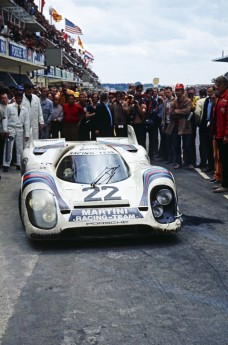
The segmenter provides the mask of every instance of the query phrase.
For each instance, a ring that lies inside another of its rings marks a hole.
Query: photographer
[[[148,132],[149,138],[149,151],[148,153],[149,155],[151,161],[158,152],[158,130],[157,101],[153,98],[154,92],[152,88],[147,88],[145,94],[145,98],[144,96],[143,102],[146,106],[145,121],[146,132]]]
[[[122,98],[122,93],[117,91],[115,96],[116,96],[115,100],[113,104],[111,104],[110,108],[113,114],[114,118],[114,124],[115,132],[117,137],[127,137],[127,110],[124,106],[124,102]]]
[[[144,146],[142,147],[146,148],[146,128],[144,120],[145,120],[146,106],[142,103],[142,99],[140,95],[135,95],[134,99],[132,99],[130,106],[128,109],[129,115],[128,113],[129,119],[129,123],[134,129],[137,138],[138,144]]]

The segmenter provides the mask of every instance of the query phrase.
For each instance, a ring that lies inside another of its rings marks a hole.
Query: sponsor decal
[[[2,54],[6,54],[6,41],[1,39],[0,40],[0,53]]]
[[[69,155],[94,155],[111,154],[115,154],[117,153],[113,151],[104,146],[94,146],[90,145],[92,146],[83,146],[74,150],[70,151]]]
[[[139,206],[148,206],[148,192],[149,186],[151,182],[158,178],[167,178],[173,181],[174,183],[174,179],[173,176],[171,172],[164,168],[158,167],[160,168],[156,167],[155,168],[151,168],[144,171],[143,176],[143,193]]]
[[[108,221],[111,224],[116,224],[115,220],[116,221],[127,221],[129,220],[143,218],[143,215],[139,212],[137,208],[111,208],[105,209],[97,208],[99,209],[92,208],[94,209],[77,209],[73,210],[70,216],[69,221],[72,222],[96,222],[101,225],[100,221],[104,223],[101,224],[107,224]]]
[[[127,221],[111,221],[107,222],[98,222],[86,223],[86,226],[90,226],[105,225],[115,225],[126,224],[129,222]]]
[[[65,141],[60,141],[62,142],[57,142],[52,144],[48,144],[43,146],[37,147],[34,148],[33,153],[36,154],[40,154],[45,153],[48,149],[57,148],[65,147]]]
[[[9,46],[9,55],[15,58],[26,60],[27,60],[27,52],[26,48],[15,44],[10,43]]]
[[[53,192],[58,202],[60,210],[61,209],[62,210],[69,209],[69,207],[60,195],[55,182],[54,178],[49,174],[45,172],[38,172],[32,171],[34,172],[28,172],[23,175],[22,180],[22,193],[26,187],[32,183],[43,183],[47,185]]]

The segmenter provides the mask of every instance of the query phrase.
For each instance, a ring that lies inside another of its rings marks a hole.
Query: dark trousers
[[[219,152],[220,161],[222,166],[222,177],[221,186],[227,188],[228,188],[228,144],[224,144],[222,139],[217,140],[217,141]]]
[[[158,152],[158,126],[155,122],[154,124],[147,127],[147,131],[149,135],[149,151],[148,153],[151,160]]]
[[[141,124],[134,124],[132,125],[134,129],[139,146],[140,145],[144,147],[145,149],[146,147],[146,131],[145,124],[143,123],[139,123]]]
[[[168,163],[174,163],[176,162],[175,159],[174,141],[174,139],[173,134],[170,135],[166,134],[165,134],[166,145],[167,151],[167,159]]]
[[[127,125],[115,125],[115,131],[116,137],[127,137],[128,135]]]
[[[58,138],[59,136],[59,131],[60,133],[60,137],[62,137],[62,135],[63,127],[62,122],[57,121],[53,121],[52,123],[51,121],[51,137],[54,138]]]
[[[210,129],[199,129],[199,145],[200,161],[200,165],[203,167],[207,165],[210,170],[213,170],[214,168],[213,148],[213,142],[212,137],[210,133]]]

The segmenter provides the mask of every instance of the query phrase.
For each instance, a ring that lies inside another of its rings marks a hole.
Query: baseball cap
[[[182,83],[178,83],[177,85],[176,83],[175,90],[178,89],[184,89],[184,85]]]

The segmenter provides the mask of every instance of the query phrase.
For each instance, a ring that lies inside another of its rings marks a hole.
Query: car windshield
[[[124,180],[129,177],[129,171],[127,166],[124,160],[117,154],[104,154],[100,155],[69,155],[64,157],[57,168],[57,177],[65,181],[76,183],[91,184],[91,185],[112,183]]]

